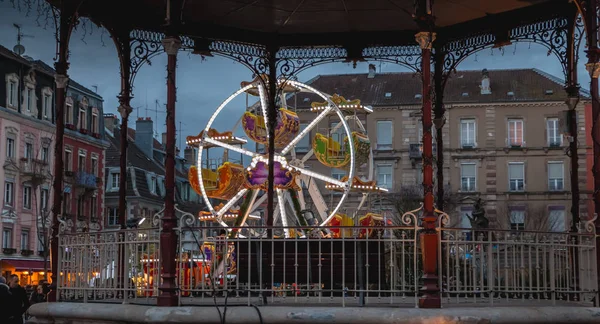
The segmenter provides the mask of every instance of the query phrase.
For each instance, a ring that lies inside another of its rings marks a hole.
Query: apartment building
[[[137,118],[135,129],[128,128],[128,138],[129,142],[127,154],[128,167],[127,172],[127,189],[126,193],[128,226],[151,227],[153,216],[163,208],[165,192],[165,175],[164,162],[166,157],[165,140],[161,142],[155,138],[154,123],[151,118]],[[105,178],[106,199],[104,212],[106,229],[116,229],[120,227],[118,214],[119,200],[119,180],[121,176],[119,164],[120,160],[120,124],[118,118],[113,114],[104,114],[104,121],[107,137],[111,143],[107,152]],[[202,200],[191,188],[187,175],[186,160],[177,154],[176,161],[176,203],[179,209],[196,215],[204,208]],[[192,154],[187,154],[190,159],[194,158]],[[162,139],[166,139],[165,133]]]
[[[2,186],[1,226],[2,246],[0,253],[0,272],[4,275],[15,273],[19,274],[23,283],[34,283],[46,277],[48,269],[49,240],[52,200],[53,165],[54,149],[56,140],[55,113],[55,71],[45,63],[27,56],[22,56],[0,46],[0,107],[0,182]],[[65,139],[65,155],[64,192],[65,204],[63,209],[64,219],[73,231],[101,230],[103,224],[94,217],[102,209],[103,193],[102,188],[96,185],[96,179],[86,175],[95,162],[98,169],[103,165],[105,142],[101,124],[94,125],[102,111],[102,98],[90,90],[71,80],[67,92],[67,99]],[[72,200],[84,201],[78,205]]]
[[[536,69],[459,71],[451,75],[445,90],[446,121],[442,129],[444,144],[444,184],[451,203],[445,209],[451,216],[453,226],[471,227],[466,214],[470,214],[475,200],[480,197],[484,202],[491,226],[498,228],[567,230],[570,226],[571,195],[570,190],[570,159],[567,154],[569,140],[562,135],[560,115],[567,109],[563,82],[552,76]],[[308,82],[312,87],[329,94],[337,94],[349,100],[360,99],[362,104],[373,108],[373,112],[368,114],[357,111],[356,116],[365,126],[372,145],[374,177],[380,186],[389,189],[389,194],[372,196],[368,210],[385,210],[401,213],[385,201],[405,199],[407,192],[422,192],[422,164],[421,83],[418,75],[411,73],[377,73],[373,65],[367,74],[319,75]],[[587,95],[582,92],[582,101],[577,105],[579,171],[578,181],[581,191],[581,216],[587,217],[589,196],[586,173],[587,167],[584,105]],[[312,94],[300,93],[288,99],[288,106],[300,116],[302,129],[314,118],[315,113],[310,111],[311,102],[323,101]],[[339,179],[346,175],[345,170],[326,168],[313,157],[305,164],[310,168]],[[339,119],[333,116],[325,119],[310,134],[310,139],[318,132],[323,134],[330,132]],[[346,204],[345,209],[351,212],[359,198],[356,194]],[[308,151],[311,141],[307,139],[298,144],[297,149]],[[356,171],[359,176],[367,177],[369,166],[365,164]],[[327,201],[335,201],[335,195],[320,187]],[[350,128],[357,130],[355,122],[349,121]],[[434,157],[436,151],[434,135]]]

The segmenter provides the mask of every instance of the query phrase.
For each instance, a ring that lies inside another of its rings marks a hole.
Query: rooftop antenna
[[[22,56],[25,52],[25,48],[21,43],[22,38],[29,37],[33,38],[35,36],[30,35],[26,35],[21,32],[21,25],[14,23],[13,22],[13,26],[17,29],[17,45],[14,46],[13,51],[20,56]]]
[[[157,137],[159,136],[158,131],[158,115],[159,113],[164,114],[167,112],[159,109],[161,105],[158,99],[156,99],[155,102],[155,109],[149,109],[147,105],[146,106],[145,111],[146,109],[146,117],[148,117],[148,111],[155,112],[156,117],[154,125],[155,129],[154,130],[154,136]]]

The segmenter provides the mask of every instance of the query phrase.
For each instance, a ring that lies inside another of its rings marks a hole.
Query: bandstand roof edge
[[[417,46],[414,36],[419,30],[412,16],[414,0],[398,0],[344,1],[334,0],[304,1],[274,0],[268,1],[233,0],[188,0],[183,3],[182,25],[178,27],[178,33],[189,40],[184,45],[193,46],[195,40],[202,39],[241,43],[261,47],[275,44],[281,48],[342,47],[355,46],[361,48],[377,46]],[[504,33],[521,26],[565,16],[576,5],[566,0],[505,0],[499,1],[435,0],[433,13],[436,18],[436,32],[438,41],[452,42],[470,39],[478,35]],[[94,23],[132,30],[143,31],[147,41],[152,41],[157,37],[149,35],[164,32],[166,6],[164,0],[113,0],[91,1],[82,2],[79,11],[80,16],[90,18]],[[61,0],[46,0],[57,7]],[[78,4],[82,0],[62,0]]]

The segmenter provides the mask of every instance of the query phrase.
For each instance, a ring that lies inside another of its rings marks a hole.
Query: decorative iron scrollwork
[[[421,71],[421,48],[416,44],[415,46],[382,46],[368,47],[363,50],[362,55],[365,59],[374,60],[398,64],[408,68],[418,73]]]

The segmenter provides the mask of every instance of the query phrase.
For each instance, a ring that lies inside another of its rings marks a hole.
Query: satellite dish
[[[24,45],[18,44],[14,46],[13,50],[16,54],[20,55],[23,55],[25,52],[25,47],[23,46]]]

